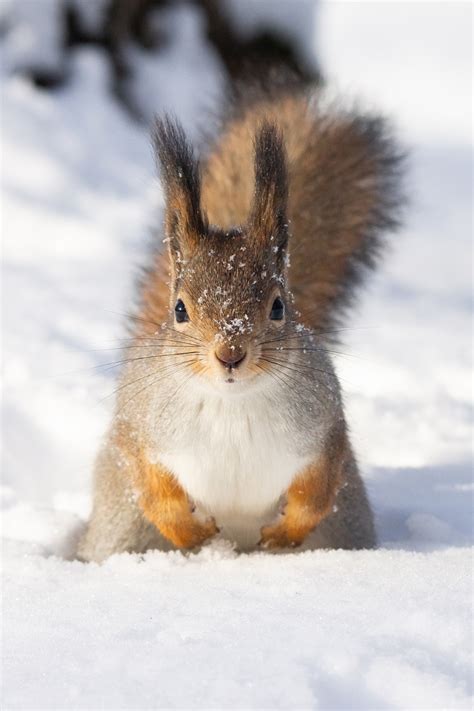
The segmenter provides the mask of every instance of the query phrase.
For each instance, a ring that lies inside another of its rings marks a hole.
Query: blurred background
[[[162,193],[155,173],[147,129],[155,112],[175,111],[197,143],[234,81],[276,73],[284,65],[345,104],[380,110],[391,117],[402,144],[410,153],[407,190],[411,201],[404,228],[393,240],[382,270],[373,278],[352,318],[337,366],[343,384],[356,449],[376,507],[382,541],[464,540],[470,531],[469,504],[472,435],[471,338],[472,221],[471,2],[318,2],[304,0],[13,0],[0,3],[0,49],[2,70],[2,175],[4,411],[4,507],[13,513],[6,521],[10,536],[23,516],[36,521],[35,536],[49,536],[47,522],[88,515],[92,462],[113,405],[113,392],[125,313],[130,309],[136,272],[147,252],[151,228],[161,220]]]
[[[210,107],[211,102],[221,100],[223,90],[234,82],[262,76],[281,67],[289,68],[309,83],[318,78],[314,39],[316,4],[313,0],[299,0],[295,3],[282,0],[144,0],[13,0],[3,3],[2,23],[5,40],[7,69],[29,78],[34,85],[46,89],[66,87],[74,77],[74,58],[81,49],[92,48],[100,53],[106,66],[108,89],[133,119],[147,123],[164,105],[180,114],[193,131],[200,118],[198,112]]]

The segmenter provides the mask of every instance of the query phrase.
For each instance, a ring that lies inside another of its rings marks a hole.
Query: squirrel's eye
[[[270,320],[282,320],[284,316],[284,312],[285,310],[284,305],[280,297],[278,297],[274,300],[270,314]]]
[[[175,308],[175,316],[177,323],[182,323],[190,320],[184,303],[180,298],[176,303]]]

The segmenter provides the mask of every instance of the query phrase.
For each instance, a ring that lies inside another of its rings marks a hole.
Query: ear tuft
[[[255,192],[250,221],[254,229],[261,234],[262,238],[268,238],[275,233],[278,238],[286,242],[287,236],[287,218],[288,182],[285,147],[282,136],[275,124],[265,121],[260,125],[254,141],[255,181]]]
[[[192,236],[196,237],[204,232],[205,224],[200,205],[200,182],[199,163],[180,123],[175,119],[166,114],[162,119],[157,119],[153,128],[152,137],[158,164],[166,195],[166,223],[167,235],[172,241],[176,238],[179,242],[189,240]]]

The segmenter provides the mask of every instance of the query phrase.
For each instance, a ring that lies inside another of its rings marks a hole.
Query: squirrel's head
[[[274,125],[264,121],[257,131],[254,142],[255,188],[251,207],[245,223],[225,229],[209,224],[202,204],[199,165],[181,127],[167,117],[156,124],[154,138],[166,197],[165,228],[171,267],[171,286],[169,323],[176,339],[179,332],[188,352],[195,352],[195,360],[191,365],[197,374],[220,384],[252,381],[272,365],[262,360],[262,350],[269,341],[276,343],[283,333],[291,311],[287,286],[287,252],[288,236],[287,207],[288,190],[285,151],[281,136]]]

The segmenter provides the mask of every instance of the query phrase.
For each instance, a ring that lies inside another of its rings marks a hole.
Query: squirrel
[[[228,106],[217,135],[200,162],[177,119],[167,116],[157,120],[152,133],[165,196],[164,249],[158,244],[141,282],[139,308],[131,326],[131,345],[126,348],[112,423],[96,462],[93,512],[78,549],[79,559],[100,562],[113,553],[128,551],[194,549],[218,535],[235,543],[239,550],[285,551],[294,547],[360,549],[376,546],[373,515],[349,439],[339,382],[332,363],[331,348],[359,284],[377,262],[387,234],[400,224],[402,155],[384,118],[328,104],[322,91],[282,84],[276,87],[240,92]]]

